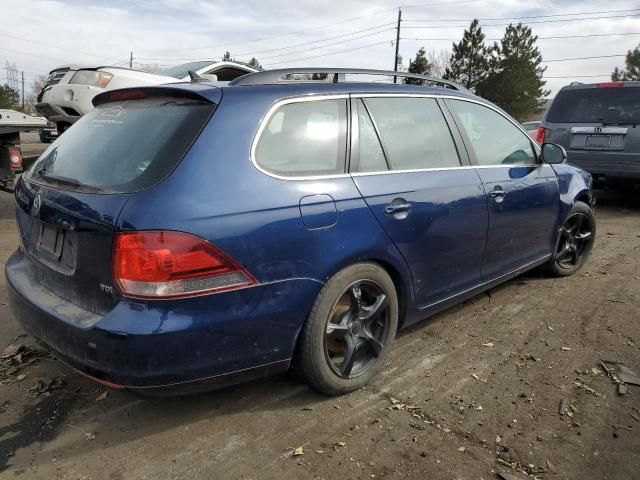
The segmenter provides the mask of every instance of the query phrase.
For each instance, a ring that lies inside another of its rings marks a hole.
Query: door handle
[[[407,202],[403,202],[401,203],[393,203],[385,206],[384,210],[385,214],[390,215],[406,212],[409,212],[411,209],[411,204]]]
[[[488,196],[498,201],[502,201],[503,199],[506,195],[506,193],[501,186],[497,186],[487,194],[490,195]]]

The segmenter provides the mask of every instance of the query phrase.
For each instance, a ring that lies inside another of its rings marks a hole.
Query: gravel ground
[[[269,379],[203,395],[166,399],[144,399],[125,392],[107,391],[54,360],[44,358],[11,375],[7,384],[0,384],[0,478],[59,479],[156,479],[235,478],[286,479],[313,478],[498,479],[496,471],[512,473],[513,479],[527,478],[519,469],[546,479],[638,479],[640,465],[640,387],[630,386],[628,395],[618,395],[616,385],[598,368],[600,359],[622,362],[640,374],[640,203],[616,194],[598,192],[598,238],[587,267],[571,278],[551,279],[534,271],[400,333],[383,373],[367,388],[339,398],[324,398],[290,377]],[[12,318],[7,307],[4,277],[0,274],[0,349],[10,343],[30,343]],[[0,194],[0,260],[4,261],[17,244],[8,194]]]

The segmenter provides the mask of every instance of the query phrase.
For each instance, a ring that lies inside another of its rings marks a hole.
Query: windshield
[[[612,124],[627,123],[640,123],[640,87],[618,87],[614,88],[583,88],[561,91],[555,99],[547,116],[548,121],[558,123],[608,123]]]
[[[187,76],[189,71],[196,71],[207,66],[216,62],[210,61],[198,61],[179,65],[162,70],[161,73],[162,75],[169,76],[176,78],[181,79]]]
[[[213,108],[212,104],[192,99],[168,97],[154,97],[140,100],[131,100],[102,104],[84,116],[58,139],[43,153],[26,174],[27,178],[37,183],[45,183],[68,189],[99,191],[103,193],[126,193],[145,189],[164,179],[175,167],[190,146],[207,120]]]

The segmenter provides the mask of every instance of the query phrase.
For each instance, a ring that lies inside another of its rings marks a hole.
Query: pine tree
[[[258,70],[263,70],[263,68],[259,62],[255,57],[252,57],[250,61],[249,61],[247,65]]]
[[[625,68],[623,69],[616,67],[611,76],[612,80],[617,81],[636,81],[640,80],[640,45],[633,50],[628,50],[625,60]]]
[[[542,57],[536,45],[537,38],[527,26],[520,24],[508,26],[499,47],[495,45],[492,50],[491,59],[488,63],[487,74],[478,87],[477,93],[495,103],[517,118],[523,118],[537,110],[543,99],[549,92],[544,90],[545,83],[543,75],[546,68],[542,66]]]
[[[0,85],[0,108],[13,109],[17,107],[19,103],[20,97],[18,92],[12,88],[7,84],[3,85]]]
[[[479,21],[475,18],[470,25],[469,29],[464,32],[462,40],[458,43],[453,45],[453,52],[449,62],[449,66],[445,69],[444,78],[458,83],[471,90],[475,90],[478,84],[482,81],[486,74],[488,67],[488,51],[484,44],[485,35],[479,25]]]
[[[418,51],[414,60],[410,60],[409,65],[408,72],[423,75],[431,75],[433,68],[433,66],[426,56],[426,52],[424,47],[421,47]],[[404,82],[408,84],[416,84],[421,85],[424,83],[423,80],[409,78],[405,78]]]

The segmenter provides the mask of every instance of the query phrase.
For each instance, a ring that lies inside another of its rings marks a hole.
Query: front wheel
[[[398,323],[398,302],[395,287],[392,280],[383,268],[373,263],[359,263],[346,268],[332,277],[319,294],[302,332],[298,354],[298,364],[304,377],[315,390],[328,395],[344,394],[357,389],[368,383],[381,369],[395,335]]]
[[[554,257],[551,266],[551,272],[557,276],[567,276],[571,275],[580,269],[586,261],[591,251],[595,239],[596,231],[596,226],[595,217],[591,208],[585,203],[578,201],[569,212],[560,232],[560,236]]]

